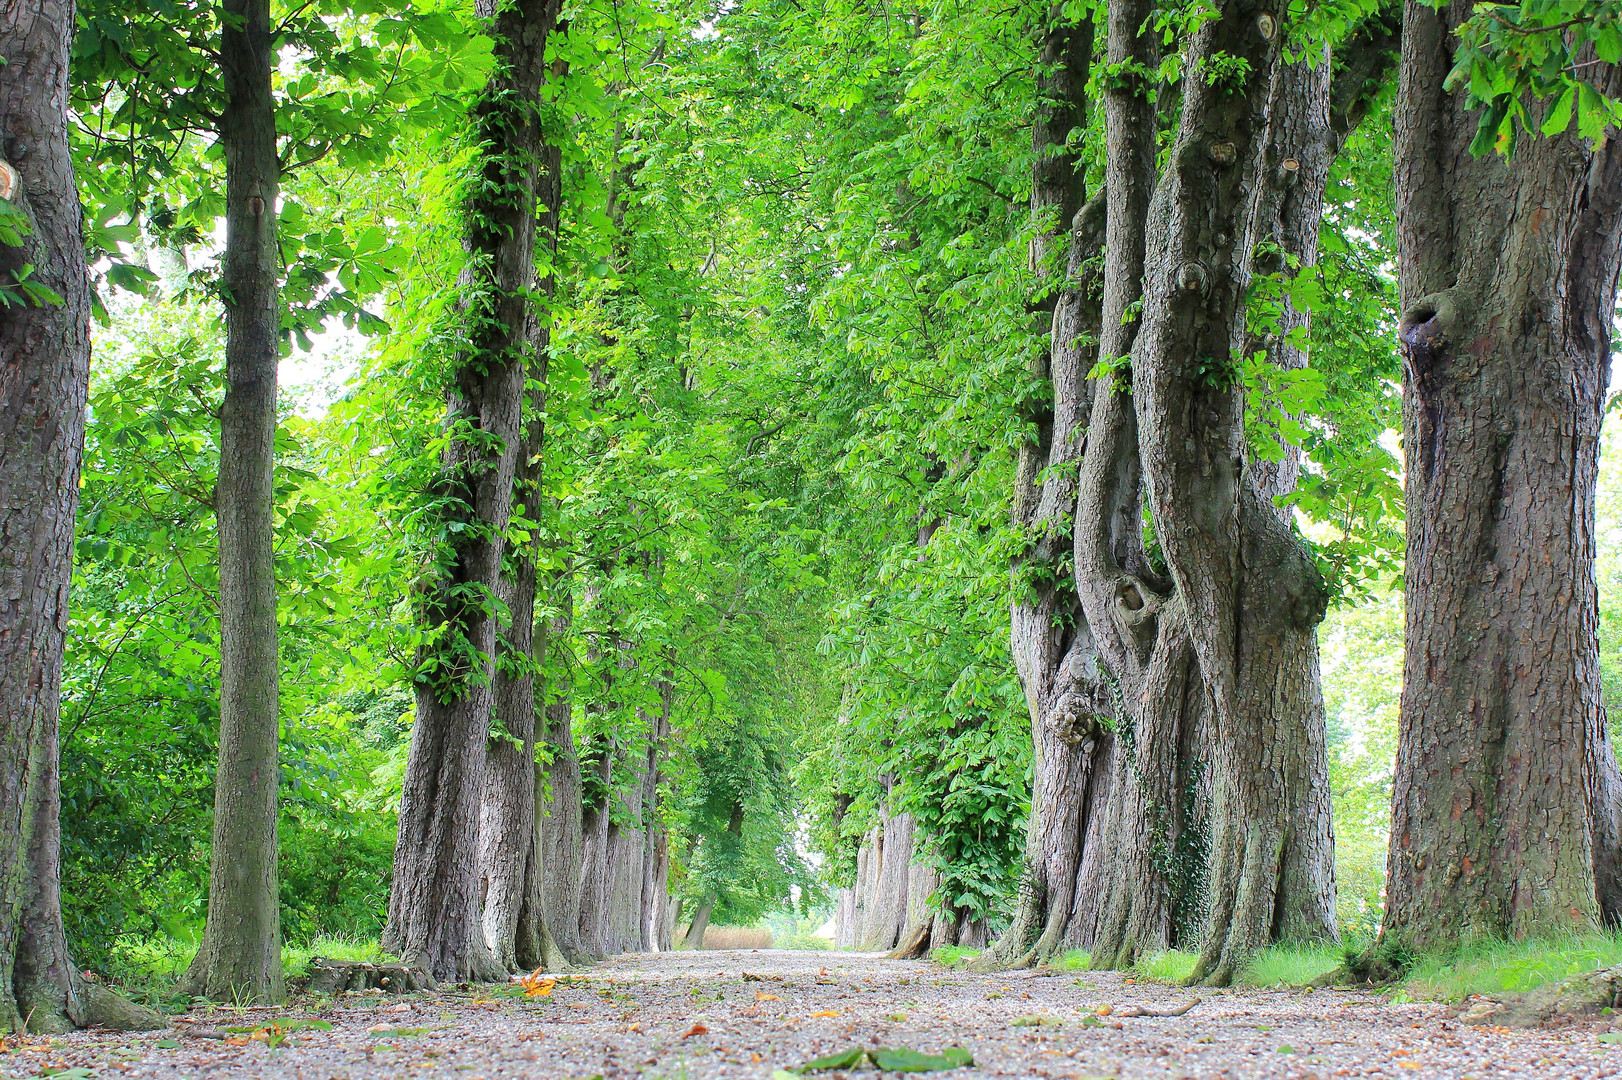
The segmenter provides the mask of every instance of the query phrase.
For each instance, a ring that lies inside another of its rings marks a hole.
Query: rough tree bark
[[[1032,211],[1038,227],[1031,244],[1032,267],[1046,279],[1053,278],[1062,259],[1067,277],[1049,292],[1038,310],[1052,319],[1048,346],[1037,360],[1036,377],[1052,386],[1054,406],[1031,414],[1038,438],[1019,447],[1012,517],[1031,538],[1031,548],[1015,564],[1016,599],[1011,609],[1011,648],[1031,714],[1034,751],[1032,805],[1019,901],[1009,928],[980,962],[985,966],[1024,966],[1061,951],[1068,927],[1088,832],[1108,778],[1098,765],[1108,753],[1109,734],[1099,717],[1112,715],[1094,644],[1073,587],[1071,530],[1075,503],[1074,465],[1080,457],[1085,413],[1090,401],[1086,377],[1098,328],[1098,306],[1093,287],[1082,279],[1084,262],[1099,249],[1104,216],[1102,199],[1085,206],[1085,182],[1067,133],[1084,124],[1094,30],[1091,21],[1068,22],[1055,7],[1040,47],[1039,106],[1034,132]]]
[[[0,246],[0,287],[12,286],[25,265],[32,268],[29,279],[53,292],[61,303],[26,302],[8,287],[14,304],[0,313],[0,1030],[55,1033],[80,1025],[140,1029],[163,1027],[162,1019],[83,979],[69,956],[60,903],[59,703],[88,384],[90,288],[81,230],[81,215],[67,139],[67,80],[75,6],[68,0],[35,0],[0,5],[0,196],[32,226],[20,247]]]
[[[545,45],[558,13],[558,0],[479,1],[477,11],[490,22],[496,68],[472,110],[471,128],[483,148],[480,181],[465,201],[467,265],[458,284],[466,330],[448,399],[447,428],[457,433],[445,451],[435,489],[450,516],[470,527],[456,533],[440,565],[421,586],[420,609],[436,638],[421,657],[416,720],[404,781],[385,946],[440,981],[507,977],[484,943],[478,897],[478,834],[492,706],[492,680],[497,641],[496,597],[521,439],[521,405],[530,356],[536,213],[544,140],[536,104],[545,75]]]
[[[664,752],[670,733],[671,713],[674,701],[674,684],[668,673],[659,683],[659,710],[651,719],[642,797],[645,845],[641,886],[638,948],[646,952],[669,951],[674,928],[669,924],[668,884],[669,862],[668,835],[659,817],[661,780]]]
[[[1094,967],[1130,966],[1138,956],[1172,947],[1179,915],[1197,901],[1203,851],[1188,851],[1197,771],[1191,771],[1198,756],[1204,692],[1194,667],[1185,611],[1172,586],[1151,568],[1142,544],[1143,485],[1130,372],[1122,360],[1132,356],[1139,323],[1130,314],[1141,295],[1148,209],[1155,186],[1158,124],[1148,76],[1159,64],[1153,31],[1145,32],[1153,4],[1131,0],[1109,8],[1106,54],[1119,71],[1104,93],[1107,225],[1099,358],[1112,374],[1097,381],[1079,476],[1074,532],[1075,579],[1078,596],[1104,669],[1110,673],[1116,694],[1113,766],[1102,850],[1092,852],[1095,919],[1091,927]],[[1070,931],[1084,942],[1089,926],[1080,925]]]
[[[1121,692],[1121,732],[1109,831],[1112,858],[1093,951],[1094,966],[1128,967],[1139,955],[1185,943],[1198,935],[1206,884],[1205,822],[1212,793],[1206,773],[1208,703],[1180,596],[1144,560],[1138,517],[1143,495],[1136,427],[1128,374],[1120,391],[1095,400],[1077,510],[1077,588],[1103,657]],[[1393,12],[1371,16],[1342,46],[1345,61],[1336,77],[1325,53],[1275,68],[1269,95],[1269,123],[1261,183],[1253,184],[1249,252],[1261,245],[1276,254],[1267,270],[1287,275],[1314,263],[1329,165],[1395,59]],[[1327,766],[1315,639],[1309,636],[1292,654],[1298,667],[1285,709],[1305,722],[1277,730],[1273,755],[1298,764],[1294,777],[1309,795],[1289,802],[1294,817],[1283,852],[1282,895],[1303,898],[1310,910],[1280,913],[1272,934],[1317,936],[1332,927],[1333,853],[1327,799]],[[1124,77],[1106,95],[1108,202],[1111,210],[1101,356],[1107,359],[1132,353],[1137,326],[1124,317],[1140,294],[1148,207],[1154,172],[1154,114],[1144,87],[1135,94]],[[1293,491],[1299,474],[1299,449],[1281,443],[1274,456],[1256,455],[1245,464],[1260,509],[1270,509],[1287,529],[1291,516],[1271,499]],[[1309,314],[1285,302],[1281,326],[1245,351],[1262,350],[1279,367],[1304,367],[1308,357],[1285,334],[1308,325]],[[1111,59],[1131,58],[1141,70],[1154,68],[1152,48],[1139,37],[1136,52],[1115,38],[1145,24],[1148,11],[1125,3],[1111,14]]]
[[[582,953],[599,961],[609,955],[609,919],[611,899],[611,867],[610,863],[611,807],[613,796],[613,766],[616,747],[607,736],[595,737],[581,763],[581,771],[584,778],[581,823],[582,847],[581,884],[578,930]]]
[[[494,716],[503,730],[489,743],[486,787],[481,808],[479,840],[484,939],[497,962],[509,971],[559,967],[563,959],[544,917],[522,920],[526,902],[540,914],[536,802],[537,798],[535,662],[544,657],[546,634],[534,634],[540,540],[538,531],[526,545],[509,553],[498,592],[512,619],[498,646],[510,662],[497,662],[493,690]],[[549,313],[533,312],[529,335],[532,350],[527,378],[529,407],[515,472],[516,495],[535,518],[542,495],[545,403],[550,339]],[[541,145],[541,169],[536,196],[538,211],[536,245],[540,260],[548,269],[535,291],[550,300],[556,283],[550,268],[556,252],[562,190],[561,149],[555,139]],[[561,61],[552,73],[554,81],[565,72]]]
[[[548,686],[543,738],[550,753],[550,764],[543,773],[537,768],[537,785],[545,784],[546,796],[536,798],[537,864],[541,878],[539,895],[527,894],[526,906],[520,917],[520,936],[537,935],[543,924],[569,963],[581,963],[587,959],[579,937],[582,873],[582,777],[572,732],[572,682],[564,668],[557,685]],[[573,622],[573,598],[568,574],[560,574],[552,589],[557,612],[548,629],[549,641],[566,641]]]
[[[1396,174],[1407,483],[1406,645],[1383,944],[1425,949],[1475,935],[1513,937],[1590,928],[1617,914],[1615,775],[1600,699],[1594,549],[1595,486],[1622,238],[1622,147],[1611,137],[1596,151],[1572,132],[1552,137],[1523,136],[1511,160],[1468,153],[1479,117],[1442,84],[1454,60],[1452,30],[1471,13],[1467,3],[1436,10],[1412,1],[1406,7],[1397,116]],[[1584,75],[1622,92],[1615,65],[1594,65]]]
[[[1133,386],[1149,504],[1180,601],[1209,702],[1213,795],[1205,941],[1192,979],[1226,985],[1252,953],[1277,939],[1335,938],[1332,849],[1321,706],[1317,696],[1315,631],[1328,599],[1316,566],[1260,487],[1247,450],[1239,369],[1258,184],[1279,182],[1266,168],[1269,104],[1283,37],[1282,12],[1266,1],[1230,0],[1190,41],[1190,70],[1200,70],[1217,55],[1245,64],[1228,78],[1185,80],[1183,110],[1169,160],[1149,208],[1142,323],[1133,352]]]
[[[227,99],[217,127],[226,162],[226,239],[221,279],[226,292],[226,390],[220,413],[220,465],[215,496],[219,549],[221,641],[220,729],[208,907],[203,941],[184,981],[189,992],[220,1000],[281,1001],[285,996],[281,958],[277,840],[279,679],[274,566],[274,447],[280,343],[279,263],[276,220],[280,169],[271,76],[276,61],[269,0],[226,0],[220,47],[221,76]]]

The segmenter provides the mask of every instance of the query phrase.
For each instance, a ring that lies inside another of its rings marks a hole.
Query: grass
[[[980,954],[981,950],[977,949],[955,946],[944,946],[934,949],[929,955],[929,959],[947,968],[959,968]]]
[[[770,929],[763,927],[749,927],[720,925],[707,927],[700,947],[705,950],[745,950],[770,949],[774,947],[774,938]],[[679,927],[675,938],[679,941],[685,938],[685,927]]]
[[[395,959],[382,951],[378,940],[343,936],[322,935],[303,946],[284,945],[283,954],[284,978],[302,978],[307,974],[310,960],[314,957],[357,962],[376,963]]]
[[[1054,970],[1063,971],[1080,971],[1090,969],[1091,958],[1089,953],[1083,950],[1075,949],[1067,951],[1050,962],[1048,966]]]
[[[822,951],[834,949],[833,942],[826,938],[811,933],[802,932],[774,936],[774,942],[772,948],[783,950],[809,950]]]
[[[1492,995],[1523,992],[1569,976],[1622,963],[1622,934],[1590,934],[1513,942],[1481,941],[1465,944],[1445,955],[1422,956],[1412,965],[1399,987],[1399,999],[1458,1003],[1475,994]]]
[[[1168,950],[1138,959],[1133,968],[1133,974],[1146,981],[1179,984],[1184,982],[1192,972],[1198,959],[1198,953]]]
[[[1342,966],[1345,962],[1347,950],[1345,946],[1330,944],[1311,945],[1277,945],[1263,951],[1254,957],[1236,981],[1238,985],[1255,987],[1298,986],[1309,984],[1321,976]]]

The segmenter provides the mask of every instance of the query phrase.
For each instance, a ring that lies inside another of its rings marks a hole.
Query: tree
[[[1622,246],[1622,157],[1609,104],[1622,92],[1615,20],[1570,29],[1566,17],[1503,6],[1474,21],[1469,5],[1430,6],[1406,4],[1395,145],[1408,518],[1404,675],[1382,948],[1394,955],[1478,935],[1511,937],[1585,930],[1621,915],[1615,769],[1600,700],[1594,560],[1594,495]],[[1512,41],[1513,49],[1483,51],[1482,28]],[[1606,5],[1575,5],[1588,17]]]
[[[533,287],[537,205],[543,168],[544,134],[537,104],[546,74],[546,43],[559,15],[556,0],[519,0],[499,4],[482,0],[478,8],[494,39],[495,69],[471,110],[471,135],[478,154],[463,202],[467,263],[460,279],[450,355],[445,447],[430,496],[440,523],[434,564],[419,587],[418,606],[429,634],[418,661],[416,718],[403,790],[386,947],[441,981],[506,978],[484,941],[479,911],[477,856],[492,712],[502,561],[520,455],[524,390],[536,344]]]
[[[280,174],[272,80],[276,54],[268,0],[225,0],[220,37],[220,64],[225,103],[217,126],[226,161],[226,242],[221,271],[226,301],[226,391],[220,414],[220,467],[215,496],[219,534],[221,646],[220,750],[217,770],[208,914],[203,940],[185,979],[189,992],[222,1000],[244,997],[273,1003],[283,999],[277,833],[279,681],[274,554],[274,473],[278,367],[281,345],[280,258],[276,224]]]
[[[130,1030],[162,1027],[161,1019],[84,979],[69,955],[60,902],[59,703],[88,382],[90,289],[67,134],[68,55],[74,27],[72,3],[37,0],[0,10],[0,123],[6,132],[0,178],[0,348],[8,358],[0,385],[6,420],[0,430],[0,565],[9,584],[0,612],[0,832],[0,1024],[19,1032],[45,1032],[94,1025]]]
[[[489,774],[480,815],[480,853],[485,941],[499,963],[513,971],[557,967],[568,958],[553,938],[543,901],[543,813],[537,802],[546,777],[536,769],[536,720],[547,703],[536,695],[536,668],[543,661],[547,634],[537,635],[537,595],[542,537],[533,523],[529,538],[508,547],[498,595],[511,620],[501,639],[494,675],[493,714],[500,729],[490,746]],[[526,380],[527,411],[515,471],[516,492],[532,522],[542,513],[550,311],[539,315]],[[536,291],[549,301],[555,290],[554,272],[562,198],[561,151],[556,134],[542,146],[537,205],[536,248],[541,277]],[[555,87],[566,65],[556,60],[549,78]]]

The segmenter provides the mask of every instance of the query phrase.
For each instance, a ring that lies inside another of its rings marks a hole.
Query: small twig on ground
[[[1117,1007],[1110,1014],[1117,1018],[1131,1018],[1135,1017],[1150,1018],[1160,1018],[1179,1017],[1186,1014],[1201,1003],[1201,998],[1195,997],[1178,1008],[1165,1010],[1149,1008],[1132,1004],[1128,1004]]]

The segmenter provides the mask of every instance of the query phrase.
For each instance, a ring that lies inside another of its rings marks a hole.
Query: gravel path
[[[1058,1078],[1264,1077],[1539,1078],[1622,1076],[1622,1047],[1599,1042],[1606,1024],[1520,1033],[1461,1025],[1440,1005],[1387,1005],[1380,997],[1343,991],[1203,991],[1203,1002],[1181,1018],[1124,1017],[1132,1006],[1163,1008],[1187,1002],[1190,990],[1131,981],[1111,972],[974,974],[862,954],[764,951],[680,953],[621,957],[560,981],[546,997],[525,997],[522,987],[396,997],[354,993],[312,1008],[199,1012],[182,1019],[230,1040],[163,1033],[132,1035],[82,1033],[54,1039],[7,1040],[0,1075],[29,1078],[77,1068],[94,1070],[58,1076],[331,1080],[549,1078],[770,1078],[774,1070],[856,1046],[908,1047],[933,1054],[957,1044],[972,1050],[976,1065],[934,1075],[956,1080],[995,1076]],[[240,1029],[275,1018],[317,1016],[333,1029],[294,1031],[276,1048]],[[853,1074],[879,1080],[871,1064]],[[850,1072],[813,1073],[834,1080]]]

